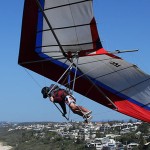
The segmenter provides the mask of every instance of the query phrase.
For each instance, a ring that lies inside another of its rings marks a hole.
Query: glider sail
[[[78,58],[78,68],[74,90],[79,93],[105,106],[132,117],[148,122],[150,122],[150,76],[141,71],[136,65],[127,62],[115,55],[111,54],[104,49],[101,44],[93,12],[92,0],[25,0],[22,26],[22,30],[18,63],[22,66],[29,69],[54,81],[58,80],[68,67],[72,61]],[[60,79],[59,83],[66,86],[68,81]],[[74,62],[74,66],[71,72],[71,76],[74,76],[76,64]]]

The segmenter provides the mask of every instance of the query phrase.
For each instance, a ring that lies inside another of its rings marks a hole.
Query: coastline
[[[11,150],[13,147],[7,145],[3,145],[3,142],[0,142],[0,150]]]

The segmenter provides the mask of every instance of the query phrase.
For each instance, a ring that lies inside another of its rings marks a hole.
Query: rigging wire
[[[28,69],[25,68],[24,69],[26,72],[36,84],[37,86],[41,88],[42,86],[37,82],[39,81],[35,80],[35,78],[29,73],[30,72],[26,70]]]
[[[41,63],[41,69],[44,74],[45,66],[44,68],[44,63]],[[43,75],[43,80],[45,87],[46,85],[46,79],[45,81],[46,77],[44,76]]]

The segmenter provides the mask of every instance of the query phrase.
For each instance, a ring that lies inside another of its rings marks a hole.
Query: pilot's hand
[[[52,102],[54,102],[54,99],[51,95],[50,100]]]

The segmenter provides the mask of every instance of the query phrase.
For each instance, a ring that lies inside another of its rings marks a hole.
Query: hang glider
[[[98,33],[95,19],[93,13],[92,0],[25,0],[23,17],[22,30],[18,63],[22,66],[31,70],[54,81],[58,81],[60,77],[72,63],[74,68],[71,71],[71,76],[73,77],[75,73],[75,69],[77,66],[76,83],[73,90],[85,96],[94,101],[114,110],[129,116],[148,122],[150,122],[150,75],[143,72],[135,65],[127,62],[113,53],[109,52],[103,48]],[[66,86],[68,83],[62,79],[58,83]],[[74,60],[78,59],[78,65]]]

